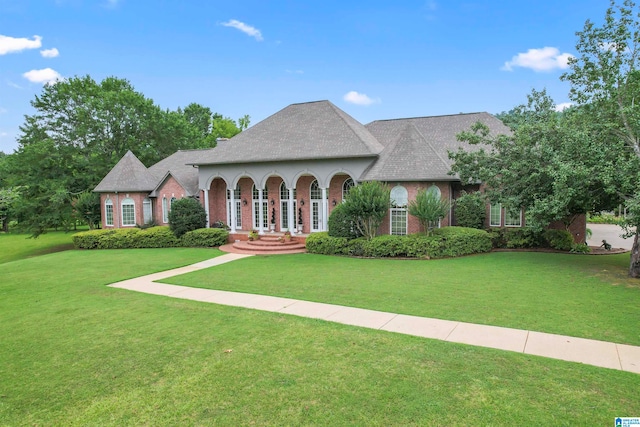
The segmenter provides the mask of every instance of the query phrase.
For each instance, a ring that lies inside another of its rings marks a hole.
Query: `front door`
[[[260,204],[259,200],[253,200],[253,228],[257,230],[260,228],[259,223],[260,225],[259,218],[259,204]],[[268,200],[263,200],[262,204],[263,212],[263,229],[268,231],[269,227]]]
[[[321,205],[321,200],[311,200],[311,232],[316,232],[320,231],[320,225],[322,224]]]
[[[289,222],[288,224],[289,216],[289,212],[288,210],[289,204],[288,200],[281,200],[281,224],[280,231],[289,231]],[[297,202],[295,199],[293,202],[293,216],[294,216],[293,220],[294,228],[297,222]]]

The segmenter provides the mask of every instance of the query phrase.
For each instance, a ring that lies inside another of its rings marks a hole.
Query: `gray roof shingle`
[[[151,191],[155,187],[157,179],[153,176],[140,160],[129,150],[93,190],[95,192],[140,192]]]
[[[495,117],[486,112],[463,114],[374,121],[365,126],[385,147],[379,158],[362,176],[362,180],[404,181],[443,180],[457,179],[447,174],[451,166],[451,162],[448,157],[448,151],[456,151],[459,147],[471,152],[480,148],[457,140],[456,135],[463,131],[470,129],[473,124],[479,121],[489,126],[492,134],[510,134],[511,130]]]
[[[202,155],[211,149],[201,149],[199,150],[180,150],[168,157],[153,165],[148,169],[152,173],[156,180],[156,184],[152,189],[153,191],[151,196],[155,196],[155,192],[170,173],[186,191],[188,196],[193,196],[198,194],[199,187],[198,178],[198,169],[192,166]]]
[[[341,158],[360,157],[376,157],[384,148],[364,126],[329,101],[318,101],[290,105],[202,155],[195,164],[217,164],[274,161]]]

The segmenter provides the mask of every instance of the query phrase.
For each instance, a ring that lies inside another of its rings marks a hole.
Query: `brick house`
[[[335,206],[342,201],[351,187],[359,182],[377,180],[386,183],[391,189],[392,206],[379,231],[383,234],[408,234],[420,231],[419,221],[407,213],[407,204],[420,190],[429,189],[452,201],[464,190],[476,190],[478,186],[464,187],[457,177],[448,174],[451,164],[447,153],[461,147],[468,150],[478,149],[456,139],[456,135],[479,121],[487,125],[493,133],[510,133],[509,128],[489,113],[477,113],[403,119],[379,120],[363,125],[327,100],[290,105],[232,138],[218,143],[214,149],[179,151],[147,169],[131,152],[127,153],[94,190],[101,194],[102,217],[103,227],[128,227],[154,220],[156,224],[164,224],[172,200],[183,197],[198,197],[206,210],[209,224],[220,220],[228,225],[233,233],[255,229],[262,233],[272,230],[306,234],[326,230],[328,217]],[[523,225],[524,215],[512,215],[500,205],[487,206],[487,226],[517,227]],[[440,221],[442,226],[455,224],[454,211]]]

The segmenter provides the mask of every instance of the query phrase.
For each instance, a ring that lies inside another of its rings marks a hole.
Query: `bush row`
[[[494,248],[550,248],[565,251],[569,251],[573,249],[575,245],[573,237],[569,231],[565,230],[551,229],[539,231],[527,227],[522,228],[492,228],[490,231],[490,237]]]
[[[215,247],[223,245],[227,242],[228,233],[225,229],[213,228],[208,229],[204,228],[185,233],[181,238],[177,238],[168,226],[160,226],[145,229],[133,228],[93,230],[74,234],[73,239],[74,246],[78,249],[113,249],[146,248],[187,247]]]
[[[486,231],[462,227],[447,227],[440,229],[436,229],[431,236],[416,234],[406,236],[384,235],[378,236],[370,240],[359,238],[350,240],[343,237],[333,237],[324,232],[311,234],[306,240],[306,247],[308,252],[312,253],[334,255],[344,255],[374,257],[436,258],[453,257],[485,252],[489,252],[492,248],[490,236]]]
[[[587,222],[591,223],[602,224],[610,224],[623,225],[625,222],[625,218],[621,216],[616,216],[612,213],[603,212],[599,214],[590,214],[587,219]]]

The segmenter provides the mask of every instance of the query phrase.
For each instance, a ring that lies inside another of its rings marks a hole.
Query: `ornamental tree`
[[[343,208],[347,216],[351,218],[359,233],[369,240],[375,237],[380,226],[389,209],[390,203],[390,191],[387,186],[377,181],[364,182],[351,188],[345,200]]]
[[[438,222],[448,214],[450,207],[450,203],[440,197],[440,195],[430,189],[425,189],[418,192],[415,200],[410,201],[408,205],[408,211],[410,215],[417,217],[425,231],[426,235],[429,236],[432,230]]]

